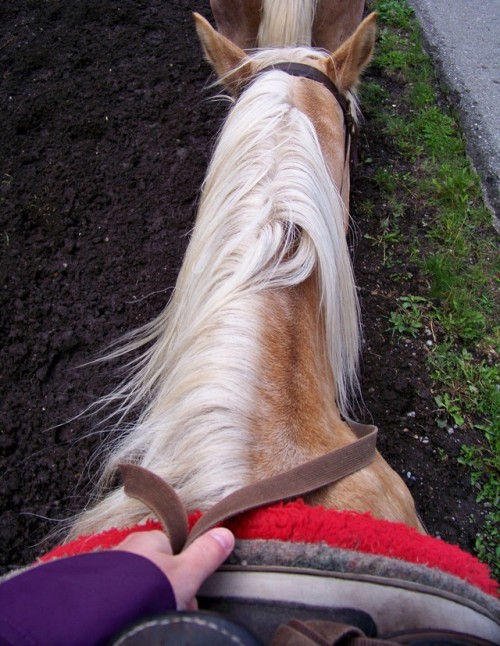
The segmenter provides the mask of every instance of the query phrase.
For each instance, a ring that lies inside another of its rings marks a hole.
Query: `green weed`
[[[391,313],[389,319],[392,327],[393,333],[406,334],[414,338],[416,337],[419,331],[423,328],[421,304],[425,302],[426,298],[415,296],[405,296],[398,299],[398,310]]]
[[[392,169],[383,167],[376,170],[373,178],[375,182],[381,191],[386,193],[390,195],[394,193],[399,181],[397,176]]]
[[[438,408],[438,417],[437,424],[442,428],[447,427],[450,418],[455,426],[462,426],[465,422],[458,399],[452,399],[448,393],[444,393],[443,395],[438,395],[433,398]]]
[[[449,458],[448,454],[446,452],[442,447],[437,447],[437,451],[439,458],[441,462],[447,462],[447,461]]]
[[[500,570],[500,493],[500,463],[499,451],[494,452],[482,450],[471,446],[464,446],[458,461],[471,470],[471,479],[479,491],[477,501],[482,503],[487,511],[482,530],[477,536],[475,544],[475,551],[479,558],[489,564],[497,575]]]
[[[405,3],[403,3],[398,0],[383,0],[375,4],[381,22],[386,25],[401,29],[409,29],[411,26],[411,20],[413,16],[413,10]]]
[[[433,379],[445,387],[456,398],[462,402],[462,407],[471,414],[490,419],[492,429],[500,418],[500,392],[498,388],[500,381],[500,369],[496,362],[484,360],[477,361],[472,353],[464,348],[457,352],[448,343],[436,345],[430,359],[430,365]],[[497,438],[491,438],[495,449],[500,449],[500,432]],[[488,425],[481,425],[488,435]],[[480,424],[475,424],[477,428]]]
[[[407,52],[398,48],[401,43],[407,47],[408,41],[401,38],[399,34],[393,33],[387,30],[381,29],[378,40],[378,54],[376,62],[378,66],[386,70],[403,70],[407,64]]]
[[[381,85],[375,82],[364,82],[361,86],[360,90],[361,92],[361,102],[363,106],[379,106],[384,103],[388,96],[388,91]],[[367,114],[367,110],[363,109],[365,114]],[[378,111],[374,111],[375,115]]]
[[[422,109],[435,102],[436,100],[436,94],[433,87],[426,81],[416,81],[410,88],[410,93],[409,97],[412,104],[418,109]]]

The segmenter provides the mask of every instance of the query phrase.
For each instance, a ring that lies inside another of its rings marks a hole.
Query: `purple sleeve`
[[[175,598],[171,585],[160,569],[146,558],[123,551],[104,551],[54,561],[34,568],[10,579],[0,585],[0,646],[11,644],[18,646],[94,645],[107,643],[111,637],[129,624],[143,617],[157,614],[176,607]]]

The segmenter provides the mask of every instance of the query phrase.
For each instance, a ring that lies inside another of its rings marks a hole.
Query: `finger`
[[[193,597],[193,598],[189,603],[186,608],[186,610],[191,611],[198,611],[199,609],[198,603],[196,597]]]
[[[235,540],[231,531],[225,528],[216,528],[207,532],[194,541],[179,557],[185,567],[192,571],[196,570],[199,574],[200,583],[203,581],[221,565],[233,549]]]
[[[227,528],[214,528],[197,539],[183,552],[176,559],[178,568],[175,573],[182,572],[184,585],[182,592],[183,600],[178,599],[178,604],[187,603],[193,598],[201,585],[209,575],[213,573],[223,563],[234,547],[235,540],[233,535]]]

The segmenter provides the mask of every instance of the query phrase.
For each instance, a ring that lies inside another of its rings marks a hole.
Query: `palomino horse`
[[[259,47],[313,46],[334,52],[355,30],[362,18],[365,0],[211,0],[210,4],[219,31],[244,50]]]
[[[206,55],[235,101],[223,128],[206,176],[195,225],[172,299],[156,320],[134,334],[116,355],[145,347],[134,375],[109,397],[123,419],[142,403],[143,409],[137,420],[110,449],[102,482],[110,483],[120,462],[135,462],[173,485],[188,511],[205,509],[242,486],[288,470],[356,439],[346,420],[356,379],[360,333],[357,296],[346,238],[349,173],[347,132],[355,104],[354,90],[361,72],[372,56],[376,27],[373,13],[337,51],[330,55],[309,48],[265,49],[250,56],[215,30],[200,15],[195,15],[196,27]],[[421,529],[407,485],[378,454],[369,466],[305,499],[310,503],[364,512]],[[147,517],[144,506],[117,488],[78,518],[71,535],[99,532],[107,528],[133,525]]]

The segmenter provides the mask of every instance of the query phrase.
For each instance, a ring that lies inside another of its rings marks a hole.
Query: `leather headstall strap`
[[[179,553],[203,533],[222,522],[239,514],[266,505],[302,496],[334,483],[370,464],[375,455],[376,445],[377,427],[348,421],[349,426],[357,437],[355,441],[288,471],[243,487],[224,498],[204,513],[188,534],[187,516],[183,505],[174,489],[161,478],[144,468],[133,464],[122,464],[118,465],[124,484],[125,492],[128,496],[140,500],[158,517],[171,541],[174,554]]]
[[[355,147],[353,141],[356,137],[357,131],[356,123],[352,113],[351,103],[338,89],[331,79],[325,74],[316,68],[307,64],[291,62],[283,62],[270,65],[258,71],[256,77],[268,71],[282,71],[292,76],[304,78],[320,83],[330,91],[337,101],[343,112],[345,128],[346,130],[344,156],[347,162],[348,151],[350,147],[351,155],[351,162]]]

